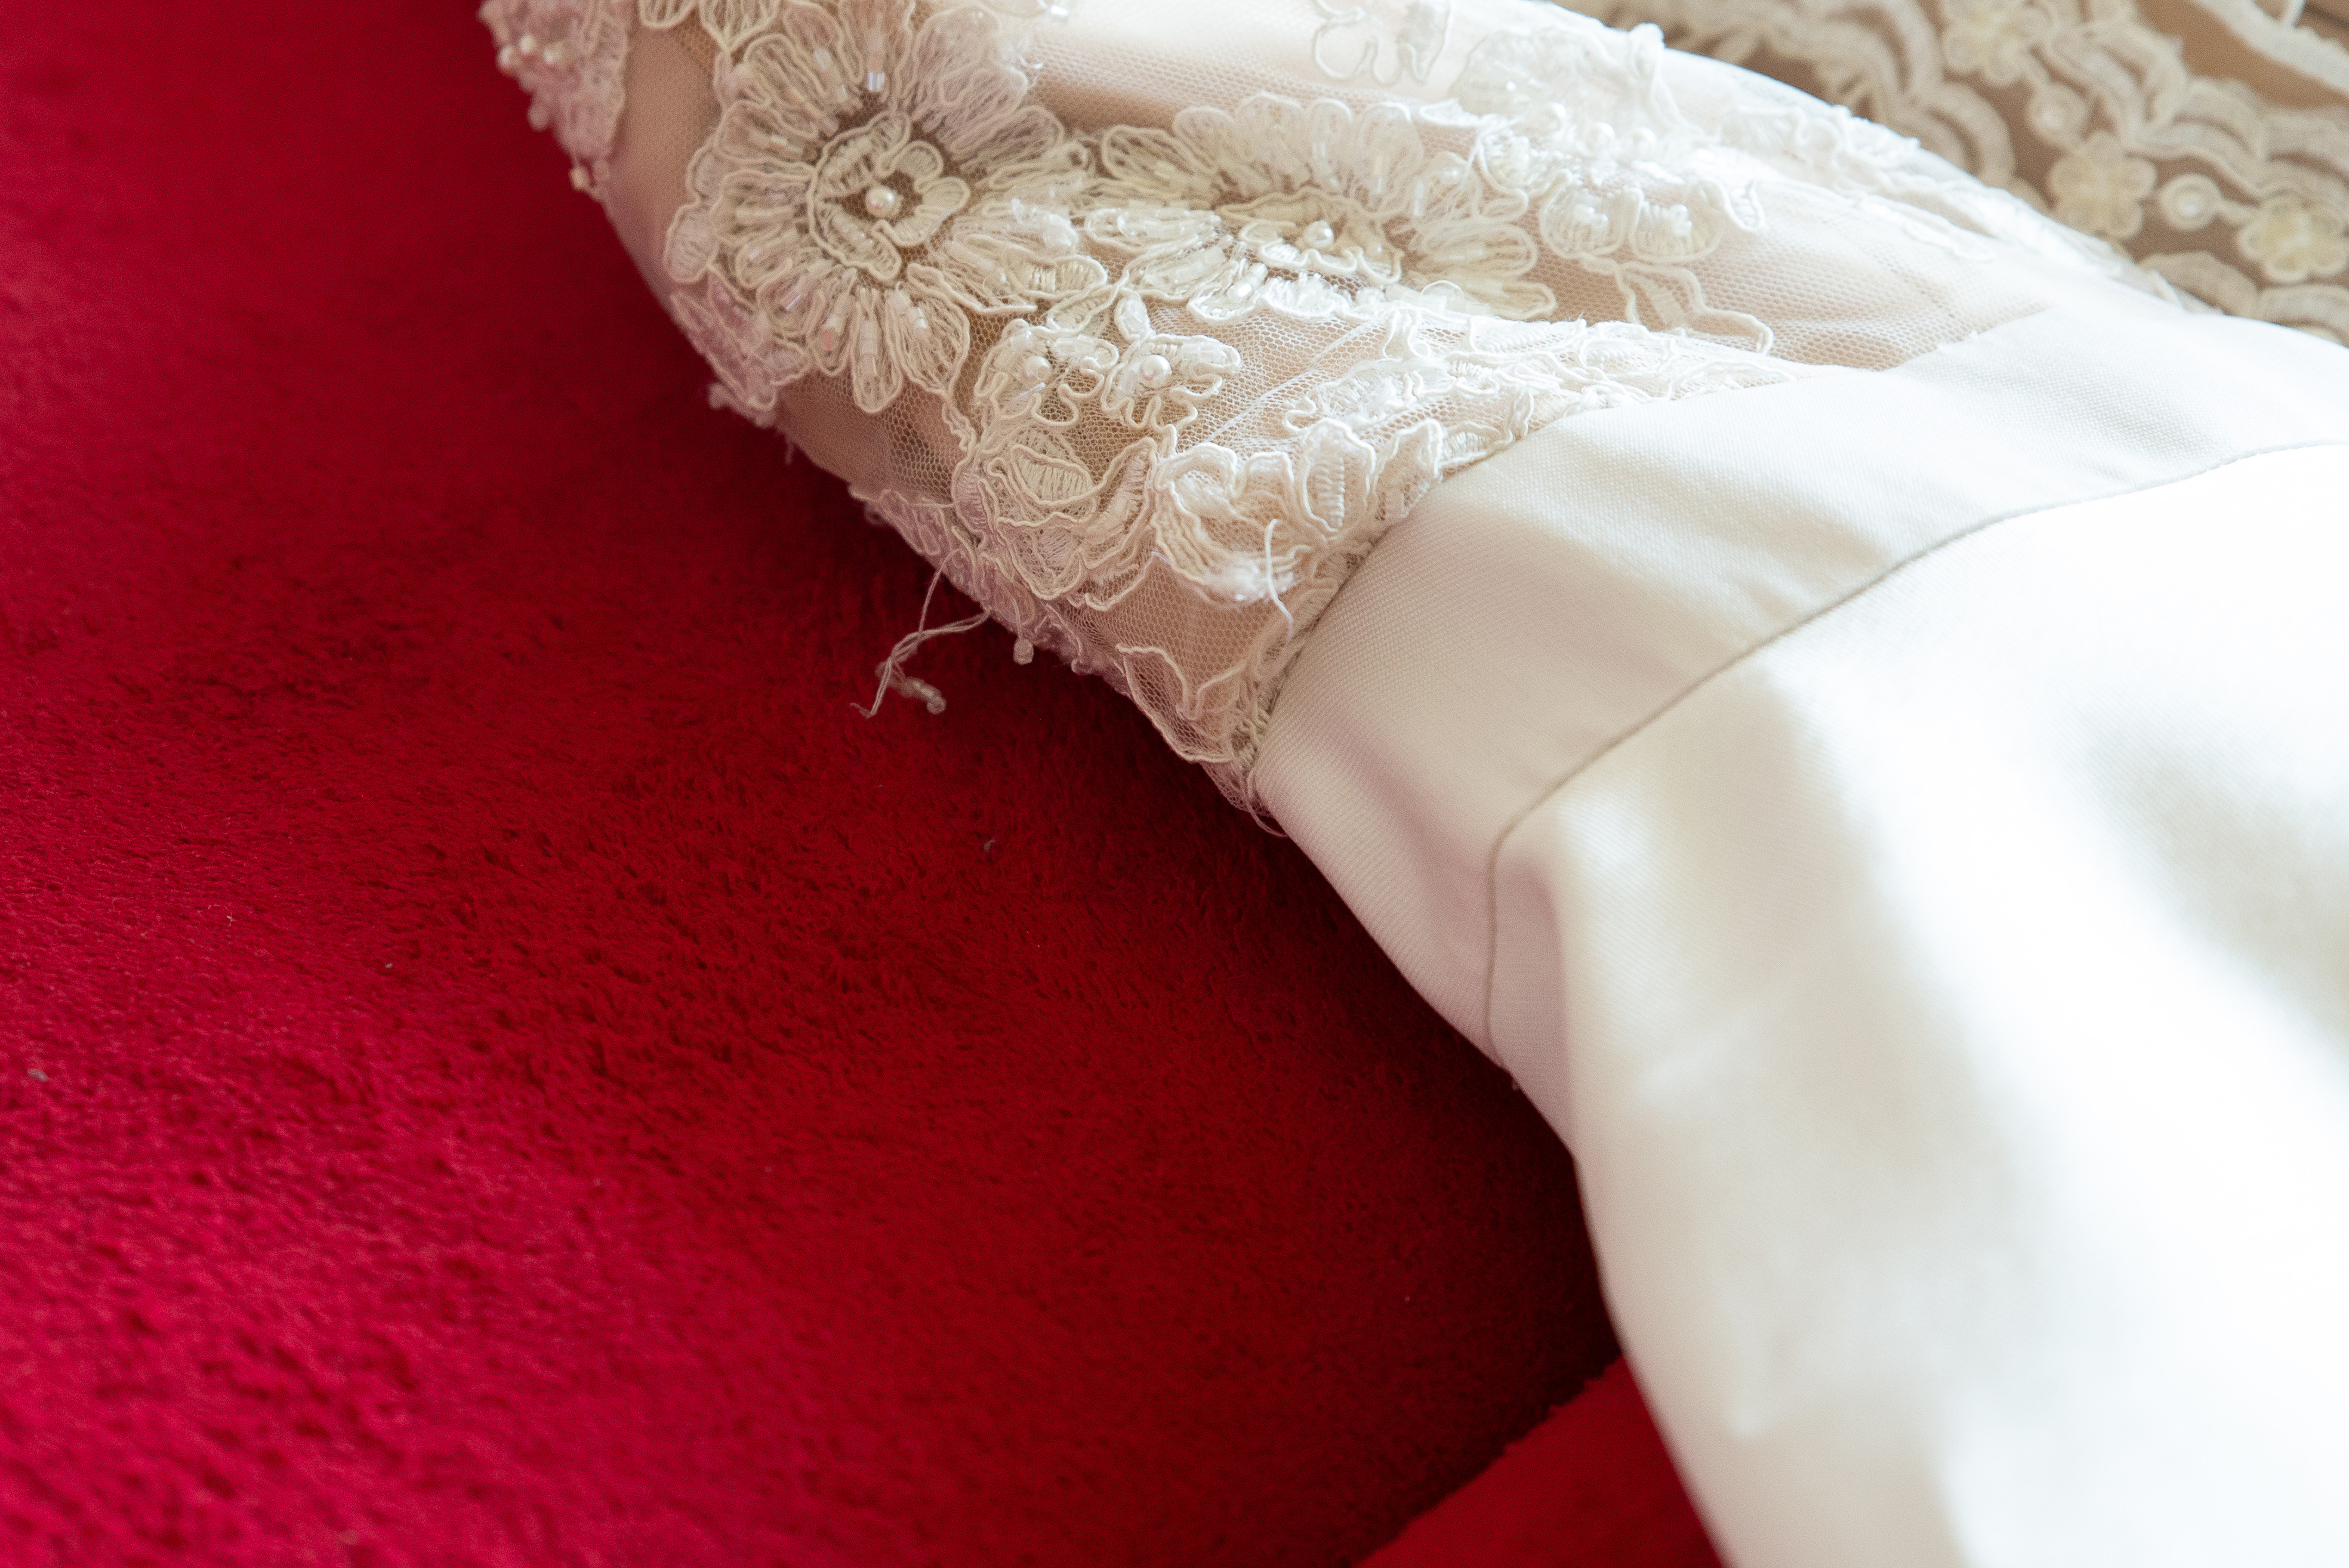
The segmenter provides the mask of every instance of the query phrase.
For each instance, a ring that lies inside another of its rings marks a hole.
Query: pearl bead
[[[537,41],[533,34],[525,33],[517,40],[516,46],[522,56],[528,57],[535,53],[537,48]]]
[[[1136,381],[1143,387],[1154,390],[1165,387],[1173,379],[1173,367],[1169,360],[1162,355],[1150,354],[1143,356],[1136,363],[1134,369]]]
[[[1309,249],[1319,251],[1330,249],[1335,244],[1335,235],[1331,225],[1327,221],[1318,221],[1308,225],[1300,236],[1301,242]]]
[[[1042,354],[1031,354],[1023,359],[1019,367],[1019,377],[1023,383],[1031,387],[1041,384],[1050,375],[1051,367],[1050,360]]]
[[[875,220],[886,220],[895,215],[902,206],[902,198],[896,190],[885,184],[875,184],[865,192],[863,201],[865,211]]]

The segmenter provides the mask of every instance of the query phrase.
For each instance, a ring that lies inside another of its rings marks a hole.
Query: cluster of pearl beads
[[[569,52],[566,43],[560,39],[547,41],[543,46],[533,34],[525,32],[513,42],[502,47],[497,54],[497,67],[508,76],[517,75],[523,61],[535,57],[546,67],[558,68],[569,62]]]

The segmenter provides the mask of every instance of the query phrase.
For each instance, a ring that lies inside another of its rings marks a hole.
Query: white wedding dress
[[[2349,1563],[2349,352],[2316,335],[2196,310],[2157,276],[1887,131],[1755,76],[1527,0],[934,5],[926,0],[492,0],[484,17],[654,286],[718,371],[713,397],[789,435],[1015,634],[1127,690],[1177,748],[1298,840],[1432,1003],[1515,1076],[1575,1150],[1613,1311],[1636,1370],[1724,1555],[1739,1566]],[[2294,263],[2339,273],[2316,222]]]

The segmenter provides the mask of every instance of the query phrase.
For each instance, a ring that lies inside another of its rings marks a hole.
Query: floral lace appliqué
[[[836,12],[795,0],[722,67],[722,113],[716,134],[691,167],[692,201],[669,231],[667,267],[679,284],[711,283],[699,295],[682,295],[679,306],[698,341],[721,331],[729,387],[748,409],[771,410],[777,390],[809,374],[847,378],[860,410],[881,413],[909,384],[945,397],[970,349],[968,307],[1030,305],[1068,282],[1058,270],[1001,267],[985,245],[941,243],[952,220],[974,235],[1004,233],[1033,202],[1058,203],[1081,152],[1049,113],[1024,103],[1026,79],[994,48],[994,18],[974,8],[936,14],[916,28],[907,0],[849,0]],[[701,0],[739,29],[761,10],[748,0]],[[645,0],[647,25],[688,7]]]
[[[1658,139],[1594,151],[1553,125],[1526,128],[1503,105],[1426,119],[1404,104],[1270,96],[1185,110],[1166,129],[1117,126],[1078,137],[1033,99],[1016,37],[995,10],[903,0],[637,0],[640,26],[698,25],[714,46],[718,129],[693,160],[665,254],[675,311],[741,411],[790,429],[802,392],[831,386],[926,458],[851,476],[860,496],[1030,645],[1047,645],[1133,694],[1174,744],[1239,793],[1273,693],[1304,632],[1379,533],[1442,476],[1575,410],[1783,379],[1796,371],[1733,347],[1767,344],[1750,318],[1706,314],[1699,290],[1661,280],[1743,222],[1723,192],[1641,164]],[[1324,4],[1318,47],[1377,78],[1426,75],[1447,37],[1449,6],[1415,0],[1396,13]],[[1557,295],[1532,276],[1546,245],[1620,283],[1627,322],[1555,321]],[[1583,64],[1629,98],[1654,99],[1652,39],[1590,49]],[[1307,386],[1272,373],[1245,346],[1270,333],[1321,370]]]
[[[2273,49],[2342,93],[2338,108],[2264,103],[2250,88],[2189,69],[2183,46],[2127,0],[1572,0],[1578,8],[1619,25],[1658,23],[1679,45],[1777,74],[1910,136],[1990,184],[2008,189],[2067,223],[2125,246],[2147,269],[2220,308],[2349,343],[2349,57],[2326,39],[2252,15],[2242,26],[2267,29]]]
[[[1241,799],[1274,696],[1317,617],[1380,535],[1442,478],[1572,414],[1783,381],[1811,371],[1771,354],[1770,327],[1708,299],[1699,271],[1732,239],[1763,229],[1770,182],[1794,177],[1905,202],[1909,143],[1817,105],[1694,121],[1672,99],[1655,29],[1623,36],[1567,13],[1475,44],[1445,98],[1409,102],[1381,96],[1383,83],[1429,77],[1453,39],[1445,0],[1313,0],[1315,61],[1356,84],[1340,97],[1259,93],[1183,110],[1164,126],[1113,125],[1076,133],[1037,99],[1022,38],[991,0],[491,0],[492,25],[595,185],[609,155],[629,29],[698,28],[716,105],[715,129],[691,160],[663,253],[672,311],[719,375],[718,399],[792,434],[1030,650],[1045,645],[1130,694],[1172,743]],[[2332,237],[2280,209],[2257,242],[2314,265]],[[1955,201],[1935,185],[1913,222],[1956,245]]]
[[[576,188],[601,195],[622,107],[621,80],[629,33],[626,0],[486,0],[478,13],[498,43],[497,66],[531,94],[530,122],[535,129],[551,130],[574,160],[572,181]]]
[[[1231,321],[1262,306],[1306,316],[1386,298],[1440,296],[1455,307],[1525,319],[1548,315],[1557,304],[1550,290],[1521,280],[1535,263],[1535,244],[1522,223],[1531,200],[1504,171],[1454,152],[1431,153],[1410,110],[1388,102],[1358,113],[1336,99],[1310,103],[1259,95],[1229,110],[1196,107],[1176,115],[1172,130],[1114,129],[1102,138],[1099,154],[1105,176],[1093,192],[1088,233],[1131,258],[1125,274],[1146,295],[1185,304],[1202,321]]]
[[[1407,80],[1423,84],[1431,79],[1447,40],[1452,22],[1452,0],[1370,0],[1366,3],[1350,3],[1346,0],[1312,0],[1320,21],[1311,41],[1314,64],[1334,81],[1365,80],[1390,88]]]

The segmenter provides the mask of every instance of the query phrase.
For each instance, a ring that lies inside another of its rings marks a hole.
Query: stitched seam
[[[2335,448],[2349,449],[2349,441],[2314,439],[2237,454],[2189,472],[2125,487],[2105,493],[1995,515],[1967,527],[1889,566],[1877,575],[1795,621],[1692,682],[1644,718],[1608,742],[1536,794],[1509,818],[1495,837],[1486,861],[1487,954],[1481,1021],[1486,1053],[1498,1055],[1493,1017],[1499,949],[1498,863],[1506,845],[1523,823],[1591,768],[1667,717],[1700,690],[1723,677],[1787,637],[1856,602],[1896,576],[1952,547],[1996,527],[2075,508],[2150,492],[2193,480],[2238,464],[2285,452]]]

